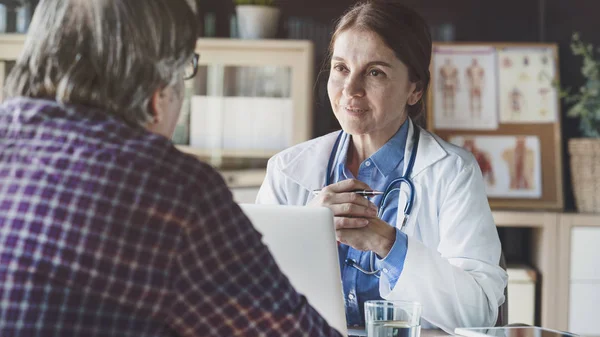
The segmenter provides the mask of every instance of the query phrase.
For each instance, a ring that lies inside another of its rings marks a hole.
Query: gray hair
[[[150,101],[154,92],[174,84],[181,78],[185,65],[191,60],[198,32],[196,16],[187,0],[42,0],[35,11],[22,54],[7,79],[7,95],[51,99],[66,104],[81,104],[100,108],[120,118],[130,125],[143,125],[151,120]]]

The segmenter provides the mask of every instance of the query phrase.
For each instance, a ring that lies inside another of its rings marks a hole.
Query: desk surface
[[[420,336],[423,337],[446,337],[451,336],[448,334],[440,329],[421,329],[421,333]],[[349,332],[350,336],[366,336],[365,330],[355,330],[354,331],[350,328],[348,332]],[[356,333],[359,332],[360,331],[360,333]]]

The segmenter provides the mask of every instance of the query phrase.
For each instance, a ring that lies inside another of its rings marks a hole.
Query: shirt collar
[[[406,120],[394,135],[394,136],[369,158],[382,175],[386,177],[400,165],[404,158],[406,143],[409,128],[408,117]],[[340,151],[337,160],[337,168],[340,173],[344,172],[345,164],[347,160],[348,149],[350,141],[350,137],[345,133],[343,138],[340,142]]]
[[[339,154],[337,158],[337,166],[336,164],[338,175],[339,177],[343,177],[346,179],[351,178],[347,176],[345,171],[347,159],[349,143],[350,143],[350,138],[348,134],[344,132],[342,139],[340,140],[339,149]]]
[[[405,149],[409,123],[408,123],[408,117],[406,120],[392,138],[370,157],[371,160],[383,176],[387,177],[395,169],[400,165],[404,158]]]

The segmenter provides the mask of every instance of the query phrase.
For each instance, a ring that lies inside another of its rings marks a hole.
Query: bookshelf
[[[254,40],[199,38],[196,45],[196,51],[200,56],[198,73],[195,78],[186,82],[186,97],[173,140],[178,149],[213,165],[224,177],[231,188],[259,186],[264,178],[267,160],[281,150],[307,140],[312,137],[313,71],[314,50],[312,42],[301,40]],[[16,60],[21,52],[25,38],[25,34],[0,34],[0,97],[10,62]]]

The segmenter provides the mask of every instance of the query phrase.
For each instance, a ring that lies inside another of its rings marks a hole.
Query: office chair
[[[499,308],[499,310],[496,325],[498,327],[504,326],[508,325],[508,285],[507,285],[504,290],[505,301]],[[506,271],[507,267],[505,258],[503,253],[501,250],[501,255],[499,265]]]

